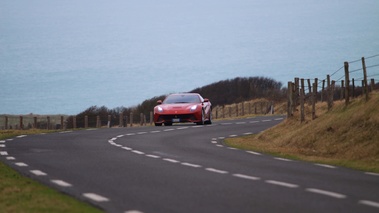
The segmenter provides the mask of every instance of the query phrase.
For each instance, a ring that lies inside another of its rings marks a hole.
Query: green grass
[[[25,177],[20,174],[1,162],[0,163],[0,212],[39,212],[37,213],[46,212],[102,212],[102,211],[86,203],[77,200],[71,197],[41,184],[31,179]],[[29,134],[34,134],[52,132],[44,130],[6,130],[4,131],[0,131],[0,140],[2,140],[20,135]]]

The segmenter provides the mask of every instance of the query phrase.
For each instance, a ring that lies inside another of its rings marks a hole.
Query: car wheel
[[[155,126],[162,126],[162,123],[155,123]]]
[[[198,125],[204,125],[205,119],[205,115],[204,110],[202,110],[201,121],[196,123]]]
[[[208,120],[204,123],[207,124],[212,124],[212,120],[211,122],[212,118],[212,113],[210,112]]]

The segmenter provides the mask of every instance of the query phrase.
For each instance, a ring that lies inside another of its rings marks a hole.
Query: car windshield
[[[195,95],[181,94],[183,95],[178,94],[180,95],[171,95],[166,98],[163,103],[166,104],[184,103],[201,103],[200,97],[199,96],[194,94]]]

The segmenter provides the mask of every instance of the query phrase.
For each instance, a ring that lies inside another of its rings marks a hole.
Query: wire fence
[[[374,83],[379,81],[379,53],[368,57],[346,62],[339,68],[324,78],[307,79],[295,77],[294,82],[288,82],[288,97],[287,116],[289,117],[293,116],[293,112],[296,111],[298,106],[300,105],[301,122],[304,122],[304,108],[303,104],[307,101],[312,105],[312,119],[316,119],[314,105],[319,100],[323,102],[326,101],[328,104],[328,111],[332,108],[334,100],[338,99],[341,100],[345,99],[345,104],[348,105],[351,98],[361,95],[365,95],[367,101],[370,92],[378,88],[379,84]]]

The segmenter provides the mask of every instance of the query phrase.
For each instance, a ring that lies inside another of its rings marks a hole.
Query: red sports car
[[[163,124],[166,126],[170,126],[174,123],[192,122],[200,125],[207,124],[211,124],[211,112],[212,108],[211,103],[207,98],[202,98],[201,94],[193,93],[180,93],[178,94],[173,94],[169,95],[165,98],[163,102],[160,100],[156,101],[158,105],[154,107],[154,122],[156,126],[160,126]]]

